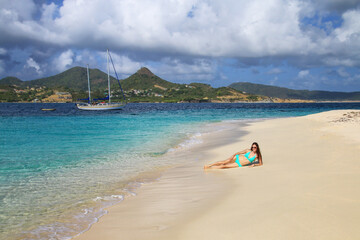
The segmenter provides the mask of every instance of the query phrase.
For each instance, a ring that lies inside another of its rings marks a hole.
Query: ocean
[[[193,161],[191,157],[180,159],[169,159],[169,155],[202,143],[201,137],[205,134],[224,130],[221,123],[231,121],[251,121],[272,118],[300,116],[336,109],[360,109],[360,103],[297,103],[289,104],[255,103],[216,103],[150,104],[143,103],[126,105],[124,109],[106,112],[83,111],[77,110],[74,104],[6,103],[0,103],[0,239],[68,239],[86,230],[106,212],[104,208],[122,201],[127,197],[136,195],[137,189],[148,182],[156,181],[166,169]],[[56,108],[56,111],[42,111],[41,108]]]

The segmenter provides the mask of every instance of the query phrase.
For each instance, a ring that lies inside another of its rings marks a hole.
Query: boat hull
[[[81,110],[96,111],[116,110],[122,109],[125,105],[126,104],[121,103],[115,103],[113,104],[104,104],[94,105],[86,104],[88,105],[77,104],[77,108]]]

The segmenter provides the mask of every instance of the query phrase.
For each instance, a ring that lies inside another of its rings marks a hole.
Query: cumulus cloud
[[[358,10],[351,10],[346,12],[342,15],[344,22],[341,28],[335,29],[334,34],[339,41],[343,42],[351,40],[358,40],[360,31],[360,11]]]
[[[47,45],[48,47],[53,44],[58,45],[64,44],[66,40],[63,30],[59,29],[51,22],[49,22],[50,18],[45,16],[49,16],[49,10],[54,4],[50,4],[49,7],[43,7],[40,14],[44,14],[44,18],[38,19],[37,14],[38,10],[34,2],[30,0],[26,1],[19,0],[9,1],[2,1],[0,3],[0,31],[3,35],[0,39],[0,44],[9,47],[18,45],[26,47],[30,45],[33,46],[39,46],[43,47]]]
[[[33,58],[28,58],[30,59],[27,59],[25,67],[27,68],[31,68],[35,69],[38,74],[41,75],[42,73],[41,69],[39,65]]]
[[[298,78],[304,78],[310,75],[308,74],[310,73],[309,70],[303,70],[298,73]]]
[[[117,74],[121,74],[118,78],[123,78],[128,76],[134,73],[138,70],[143,66],[144,66],[144,63],[139,62],[131,60],[128,56],[123,55],[119,55],[115,53],[110,53],[114,64],[114,66],[117,72]],[[107,56],[105,52],[101,52],[97,54],[101,55],[104,58],[108,57]],[[102,69],[106,69],[107,66],[104,64]],[[110,67],[111,71],[114,74],[112,66],[111,68]]]
[[[102,0],[85,1],[81,0],[64,0],[60,6],[57,1],[53,3],[16,0],[8,1],[0,0],[0,49],[25,51],[32,49],[31,53],[23,60],[22,65],[30,66],[27,60],[32,57],[45,75],[44,65],[48,62],[57,73],[75,65],[84,65],[100,66],[103,70],[104,58],[98,55],[107,48],[111,49],[118,69],[124,76],[132,73],[142,66],[153,65],[152,69],[165,77],[179,81],[222,78],[217,70],[219,62],[226,58],[241,62],[236,67],[275,67],[267,72],[255,70],[253,75],[265,74],[269,78],[284,71],[284,65],[295,66],[294,78],[299,79],[306,77],[306,70],[298,72],[298,69],[309,69],[321,66],[340,67],[360,67],[360,5],[358,0],[237,0],[176,0],[172,1],[162,0],[145,1],[121,0],[108,0],[105,5]],[[10,63],[5,63],[6,69]]]
[[[187,83],[197,81],[202,81],[204,80],[211,81],[215,79],[217,68],[217,62],[213,60],[203,59],[195,59],[191,62],[185,62],[175,58],[165,58],[161,60],[161,65],[154,68],[154,72],[160,76],[166,79],[171,79],[177,82],[182,83]]]
[[[56,4],[52,3],[48,4],[50,5],[43,4],[42,7],[42,13],[41,18],[40,20],[42,24],[47,25],[52,24],[56,13],[58,12],[58,8]]]
[[[32,1],[14,0],[8,1],[4,0],[0,0],[0,5],[1,13],[4,14],[13,15],[11,16],[21,21],[24,21],[31,20],[33,15],[34,14],[36,10],[36,6],[34,2]]]
[[[61,53],[59,57],[55,58],[53,62],[53,65],[56,70],[60,72],[66,70],[68,66],[72,65],[74,56],[74,54],[72,50],[68,50],[66,51]]]
[[[63,6],[59,7],[59,17],[53,20],[53,14],[57,10],[55,4],[43,5],[41,21],[32,20],[22,21],[16,9],[8,8],[3,9],[0,16],[6,25],[5,34],[5,38],[25,39],[59,45],[83,45],[87,46],[102,45],[109,45],[116,49],[132,48],[141,49],[154,49],[168,53],[181,53],[190,55],[213,56],[233,56],[237,57],[262,56],[277,54],[294,54],[300,49],[310,50],[312,46],[311,40],[299,29],[299,15],[301,8],[301,2],[279,0],[259,1],[197,1],[193,0],[183,1],[139,1],[125,0],[121,1],[109,0],[106,5],[101,0],[89,1],[64,1]]]
[[[45,43],[45,44],[70,47],[96,48],[100,50],[110,48],[116,51],[128,50],[160,52],[162,57],[177,54],[190,56],[213,57],[258,57],[296,55],[302,56],[310,53],[319,55],[335,53],[340,50],[339,44],[347,40],[351,46],[359,37],[360,9],[347,10],[342,16],[344,23],[329,36],[324,37],[321,28],[316,31],[303,30],[301,22],[302,18],[316,13],[314,6],[339,6],[339,2],[334,0],[332,4],[325,4],[325,1],[311,2],[296,0],[287,1],[283,0],[223,1],[215,1],[182,0],[174,1],[156,0],[152,1],[110,0],[104,5],[102,0],[86,1],[64,0],[63,5],[59,7],[53,3],[42,5],[40,21],[31,17],[34,11],[34,5],[31,1],[27,1],[30,7],[25,9],[19,7],[20,1],[13,1],[12,6],[4,5],[0,13],[1,24],[0,29],[3,33],[3,42],[10,44],[11,39],[19,42],[32,41],[36,44]],[[348,6],[354,6],[353,1],[347,0]]]

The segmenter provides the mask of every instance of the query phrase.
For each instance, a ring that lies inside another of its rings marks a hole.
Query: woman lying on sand
[[[231,168],[240,167],[248,165],[255,166],[260,166],[263,164],[260,149],[258,143],[254,142],[251,147],[251,151],[250,149],[246,149],[242,151],[238,152],[234,154],[229,158],[223,161],[220,161],[209,165],[205,165],[203,169],[216,169]],[[256,160],[258,160],[258,164],[255,164],[251,164]]]

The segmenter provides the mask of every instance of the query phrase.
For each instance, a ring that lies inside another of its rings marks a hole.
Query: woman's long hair
[[[255,145],[256,145],[257,149],[256,153],[259,160],[261,159],[262,161],[262,157],[261,152],[259,146],[257,142],[253,142],[250,149],[252,150],[252,146]]]

